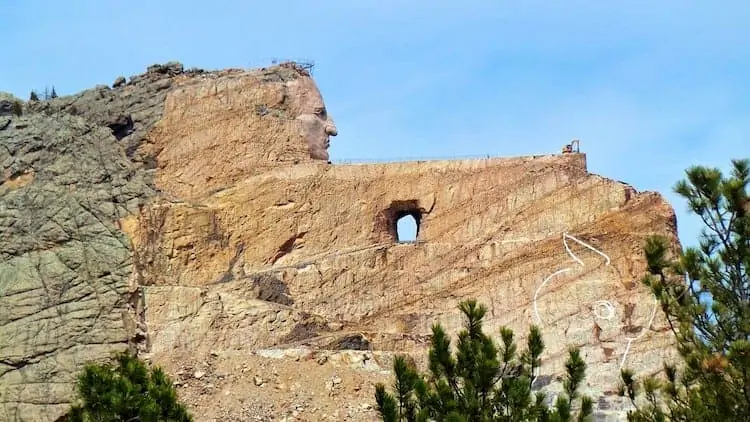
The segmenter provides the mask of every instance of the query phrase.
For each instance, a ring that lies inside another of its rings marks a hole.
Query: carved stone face
[[[336,136],[338,132],[333,120],[328,115],[321,95],[312,79],[308,77],[302,77],[289,83],[289,99],[293,102],[292,106],[296,115],[296,120],[299,124],[301,137],[307,142],[311,159],[329,160],[328,149],[330,145],[330,136]]]

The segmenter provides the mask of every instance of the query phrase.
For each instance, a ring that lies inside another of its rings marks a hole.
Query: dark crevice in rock
[[[257,299],[276,303],[289,306],[293,304],[294,302],[289,293],[287,285],[275,275],[270,273],[262,273],[251,276],[253,290],[255,291]]]
[[[22,368],[28,365],[31,362],[27,359],[23,359],[19,361],[13,361],[2,359],[4,360],[0,360],[0,365],[5,365],[17,370]]]
[[[134,128],[134,124],[131,115],[119,115],[111,122],[107,126],[112,130],[113,134],[118,141],[129,135],[133,132]]]
[[[279,260],[279,259],[288,254],[294,249],[295,244],[297,240],[302,239],[307,232],[301,232],[286,240],[278,249],[274,256],[268,260],[269,264],[273,264]]]
[[[303,321],[296,324],[289,334],[286,335],[283,340],[284,343],[292,343],[310,339],[319,336],[321,332],[326,331],[327,325],[322,318],[313,316],[304,312],[301,314]]]
[[[229,246],[229,236],[223,231],[218,217],[215,212],[211,212],[210,217],[210,230],[207,237],[208,242],[217,242],[220,247],[225,248]],[[236,252],[234,263],[239,259],[239,254],[238,256]],[[240,249],[244,250],[244,245],[240,245]],[[241,254],[241,251],[237,252]]]
[[[235,279],[234,273],[235,267],[237,263],[241,257],[244,251],[245,247],[244,243],[240,243],[237,247],[234,256],[230,260],[227,271],[220,277],[217,283],[224,283],[229,282]],[[244,276],[244,271],[240,266],[238,269],[241,277]]]
[[[146,322],[145,291],[145,287],[139,286],[133,291],[126,294],[128,314],[124,315],[126,327],[129,334],[128,345],[130,352],[137,354],[141,352],[149,352],[151,345]]]
[[[336,350],[371,350],[372,347],[368,339],[363,335],[359,333],[347,335],[337,340],[328,347]]]

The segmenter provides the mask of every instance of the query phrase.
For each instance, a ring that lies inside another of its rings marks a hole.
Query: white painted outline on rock
[[[577,262],[582,266],[585,266],[582,260],[579,259],[570,249],[567,243],[567,237],[577,242],[587,248],[600,255],[605,258],[606,261],[605,265],[609,266],[611,261],[609,256],[590,245],[578,239],[573,236],[563,232],[563,240],[564,246],[568,254]]]
[[[605,266],[609,266],[611,262],[610,257],[603,252],[567,233],[563,232],[562,236],[564,248],[573,261],[585,268],[584,262],[572,252],[566,240],[570,239],[578,243],[601,256],[605,259]],[[624,337],[627,342],[626,348],[619,366],[620,370],[623,367],[630,350],[633,341],[637,340],[644,336],[651,327],[656,314],[658,305],[658,301],[654,296],[654,306],[648,323],[640,334],[635,337]],[[574,270],[571,266],[556,271],[552,274],[545,278],[536,290],[533,297],[533,308],[536,319],[541,326],[545,323],[540,316],[538,310],[537,302],[538,296],[541,290],[551,279],[559,274]],[[600,300],[595,302],[595,306],[602,306],[607,311],[607,316],[599,315],[596,308],[593,312],[596,317],[608,320],[615,316],[615,310],[613,305],[609,302],[605,300]]]
[[[570,249],[566,240],[569,238],[579,243],[589,249],[604,257],[607,267],[611,261],[609,256],[590,245],[566,233],[563,233],[563,242],[565,250],[573,260],[581,266],[586,267],[582,260],[577,257]],[[538,295],[542,288],[555,276],[562,273],[570,271],[574,268],[568,268],[559,270],[548,276],[536,290],[533,299],[533,305],[535,316],[540,324],[544,323],[538,312],[537,301]]]
[[[533,307],[535,315],[537,319],[540,324],[545,324],[539,315],[537,304],[537,298],[540,291],[546,284],[552,278],[561,273],[567,272],[572,270],[572,268],[565,268],[555,272],[546,278],[538,288],[535,292],[533,300]]]
[[[600,319],[607,320],[611,320],[615,315],[615,307],[609,301],[605,300],[601,300],[594,302],[594,309],[592,312],[594,316]]]
[[[631,345],[633,341],[637,340],[642,337],[647,333],[651,326],[655,317],[658,305],[658,299],[654,298],[654,306],[650,317],[649,322],[644,328],[642,332],[636,337],[624,337],[628,342],[620,364],[619,369],[623,368],[625,361],[630,350]]]

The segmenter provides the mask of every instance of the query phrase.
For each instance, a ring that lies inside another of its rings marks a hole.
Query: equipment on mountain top
[[[566,144],[562,149],[562,154],[569,153],[579,153],[579,140],[572,140],[570,144]]]

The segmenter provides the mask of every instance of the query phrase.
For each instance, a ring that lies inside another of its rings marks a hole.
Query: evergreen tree
[[[52,89],[50,94],[50,98],[53,99],[58,97],[58,94],[57,94],[54,86],[53,84]]]
[[[150,369],[140,360],[126,352],[116,356],[116,366],[92,364],[87,365],[78,379],[77,388],[80,404],[73,407],[67,417],[68,422],[83,422],[96,421],[100,422],[131,421],[154,422],[158,421],[185,422],[192,420],[185,407],[177,401],[177,394],[168,376],[159,368]]]
[[[666,364],[664,379],[648,379],[637,383],[631,371],[623,370],[623,392],[634,402],[640,391],[645,392],[645,403],[629,415],[630,421],[750,421],[750,269],[750,201],[747,196],[750,179],[750,160],[733,160],[731,174],[726,178],[718,169],[694,166],[686,171],[687,179],[676,183],[675,191],[687,200],[690,210],[701,218],[705,226],[700,236],[699,247],[686,248],[676,259],[670,260],[667,255],[668,247],[664,238],[650,238],[645,247],[649,273],[643,280],[658,298],[676,339],[680,360],[678,365]]]
[[[540,356],[544,348],[540,330],[536,326],[531,327],[526,351],[518,356],[513,332],[508,328],[501,328],[502,345],[498,348],[490,337],[482,332],[482,323],[487,308],[473,300],[466,300],[458,306],[466,319],[465,328],[459,333],[455,356],[451,353],[450,340],[440,325],[434,325],[429,358],[429,374],[423,375],[403,356],[397,356],[394,360],[395,381],[393,394],[387,392],[384,384],[377,384],[375,394],[377,408],[384,422],[423,421],[429,420],[457,422],[490,421],[573,421],[572,400],[579,397],[578,388],[584,377],[585,365],[577,349],[571,349],[566,366],[568,374],[564,383],[566,395],[559,396],[553,409],[546,407],[544,393],[531,394],[534,374],[541,364]],[[593,404],[589,397],[581,397],[577,420],[583,420],[592,412]]]
[[[32,101],[39,101],[39,97],[36,91],[32,90],[30,94],[30,96],[29,100]]]

